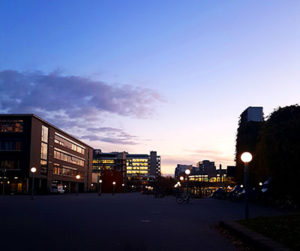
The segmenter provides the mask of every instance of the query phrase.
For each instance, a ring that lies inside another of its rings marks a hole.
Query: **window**
[[[46,160],[47,161],[48,145],[47,144],[42,142],[41,145],[41,158],[42,160]]]
[[[42,132],[41,141],[47,143],[48,143],[48,127],[47,127],[43,125],[42,126]]]
[[[0,132],[23,132],[23,120],[0,120]]]
[[[56,150],[54,152],[54,158],[58,159],[71,163],[81,166],[84,166],[84,160],[81,159],[66,153],[60,152]]]
[[[84,147],[69,139],[57,133],[55,133],[55,143],[70,149],[79,153],[83,154],[85,153],[85,149]]]
[[[21,151],[22,149],[22,142],[18,141],[0,141],[0,151]]]
[[[16,160],[1,160],[0,163],[0,169],[20,169],[20,161]]]

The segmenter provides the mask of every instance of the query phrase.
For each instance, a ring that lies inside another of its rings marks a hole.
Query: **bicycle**
[[[188,193],[183,193],[185,194],[180,194],[176,197],[176,201],[178,204],[182,204],[184,203],[189,204],[190,196],[190,194]]]

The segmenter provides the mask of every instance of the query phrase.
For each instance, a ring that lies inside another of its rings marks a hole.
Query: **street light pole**
[[[252,154],[248,152],[244,152],[241,156],[241,159],[244,163],[244,177],[245,201],[245,219],[247,220],[249,217],[249,211],[248,194],[248,174],[249,176],[248,165],[250,161],[251,163],[252,158]]]
[[[188,168],[187,170],[186,168],[185,173],[187,177],[186,186],[186,194],[188,198],[189,195],[189,176],[191,172]],[[187,204],[189,201],[188,199]]]
[[[116,194],[115,193],[115,187],[116,183],[117,182],[113,181],[113,186],[112,195]]]
[[[78,175],[80,174],[76,175],[76,181],[77,179],[76,186],[76,196],[80,195],[79,194],[79,183],[80,175]]]
[[[33,201],[34,197],[34,175],[37,170],[35,167],[32,167],[30,170],[32,174],[32,191],[31,198]]]
[[[100,178],[99,183],[99,187],[98,196],[101,196],[102,192],[102,181]]]

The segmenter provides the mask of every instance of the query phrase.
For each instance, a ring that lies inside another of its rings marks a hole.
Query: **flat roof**
[[[93,149],[93,148],[84,142],[75,137],[59,128],[49,122],[34,114],[0,114],[0,117],[22,117],[33,117],[52,127],[61,132],[67,135],[77,141],[83,144],[88,147]]]

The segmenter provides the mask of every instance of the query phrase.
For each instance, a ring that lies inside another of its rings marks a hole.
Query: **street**
[[[81,194],[77,196],[73,194],[41,196],[36,196],[34,200],[30,200],[30,196],[0,196],[0,212],[1,224],[0,237],[2,250],[144,250],[235,250],[234,246],[224,237],[215,230],[215,226],[220,220],[239,219],[244,217],[243,204],[211,199],[192,199],[190,204],[179,205],[172,196],[156,199],[151,195],[142,195],[138,193],[128,194],[103,194],[99,197],[95,194]],[[274,215],[280,212],[256,206],[250,206],[250,217],[262,215]]]

